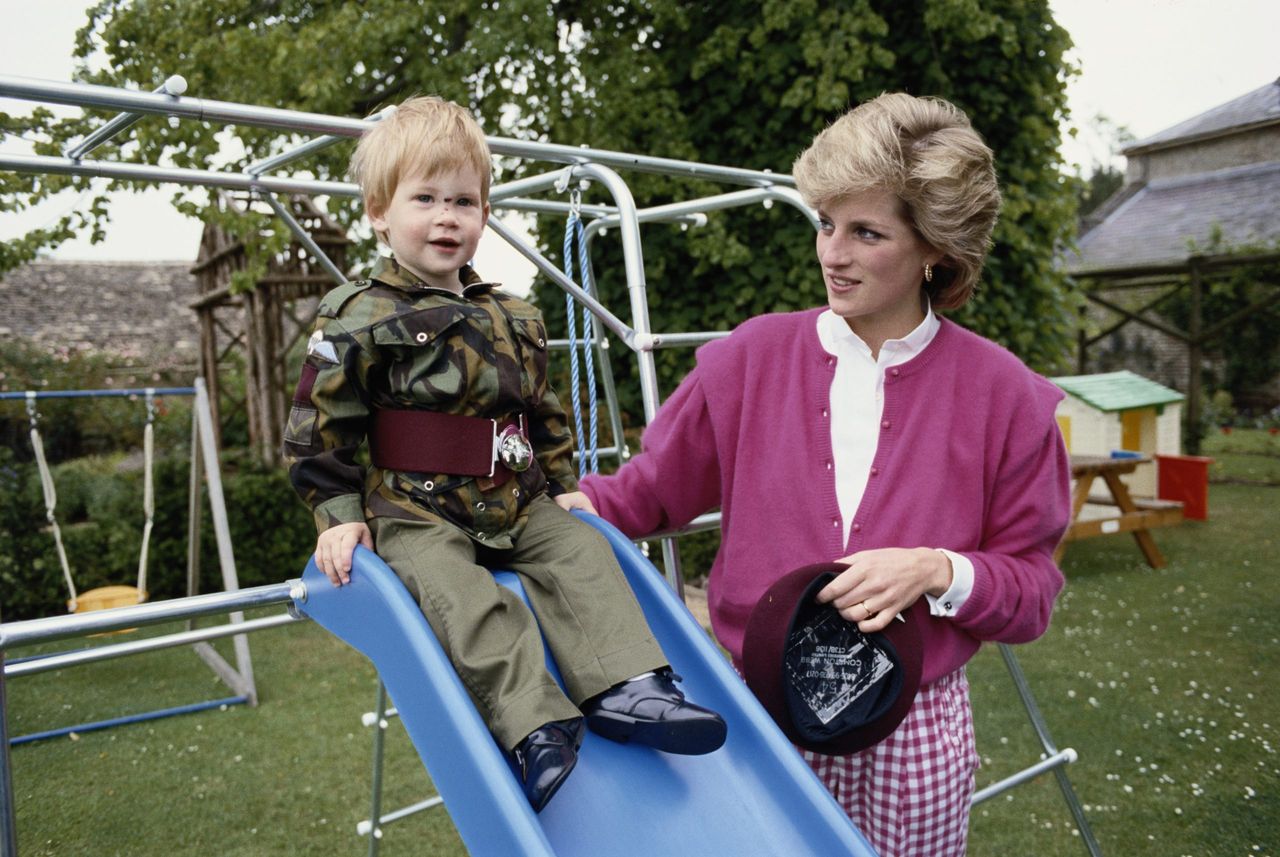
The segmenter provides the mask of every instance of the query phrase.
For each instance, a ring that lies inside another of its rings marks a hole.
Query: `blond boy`
[[[348,582],[355,545],[376,549],[414,596],[496,739],[519,759],[527,798],[539,811],[575,766],[585,725],[613,740],[643,743],[674,753],[706,753],[721,745],[726,729],[718,714],[685,702],[606,541],[593,529],[558,507],[552,496],[575,489],[571,441],[563,410],[547,381],[547,335],[538,309],[481,280],[470,265],[489,215],[490,153],[483,133],[466,109],[434,97],[410,98],[363,136],[351,164],[370,222],[392,255],[380,261],[369,279],[343,284],[323,298],[284,437],[292,483],[313,510],[319,532],[315,561],[335,586]],[[521,575],[535,618],[512,592],[496,584],[486,567],[507,567]],[[562,691],[545,668],[539,623],[565,682]],[[357,449],[367,442],[372,465],[364,468],[356,460]]]

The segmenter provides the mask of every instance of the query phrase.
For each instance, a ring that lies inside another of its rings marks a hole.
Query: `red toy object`
[[[1182,502],[1184,519],[1208,520],[1207,503],[1208,465],[1214,460],[1210,457],[1157,454],[1157,495],[1159,499]],[[1229,427],[1223,427],[1224,432],[1229,431]]]

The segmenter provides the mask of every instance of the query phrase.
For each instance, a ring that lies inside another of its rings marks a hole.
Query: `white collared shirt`
[[[843,524],[843,543],[847,545],[852,521],[865,491],[872,463],[876,453],[884,404],[884,378],[887,368],[910,361],[927,347],[938,331],[940,322],[929,307],[923,321],[905,337],[884,342],[877,357],[873,359],[870,347],[852,331],[844,319],[828,309],[817,317],[817,331],[822,347],[837,360],[830,393],[830,420],[837,500]],[[972,592],[974,569],[971,561],[961,554],[939,548],[952,564],[952,585],[941,597],[926,594],[933,616],[953,616]]]

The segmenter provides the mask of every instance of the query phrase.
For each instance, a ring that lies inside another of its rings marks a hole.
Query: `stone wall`
[[[1127,156],[1126,183],[1146,182],[1231,168],[1251,164],[1275,161],[1280,155],[1280,125],[1274,124],[1251,130],[1234,132],[1230,135],[1183,143],[1147,152],[1132,152]]]
[[[15,270],[0,279],[0,337],[22,337],[53,349],[92,350],[125,357],[160,356],[166,365],[197,365],[199,353],[199,336],[196,313],[188,306],[198,293],[190,262],[80,262],[41,260]]]

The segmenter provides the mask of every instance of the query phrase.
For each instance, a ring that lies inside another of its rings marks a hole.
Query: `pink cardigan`
[[[775,577],[802,565],[833,560],[860,550],[883,547],[942,547],[968,556],[975,568],[973,592],[954,618],[929,618],[924,631],[924,682],[931,682],[965,664],[985,639],[1013,643],[1031,641],[1045,632],[1063,579],[1051,556],[1070,520],[1069,461],[1053,412],[1063,393],[1002,348],[946,320],[924,353],[886,372],[882,431],[864,496],[853,520],[848,545],[842,545],[827,412],[835,359],[821,348],[815,326],[819,310],[769,315],[746,321],[729,337],[700,347],[695,368],[660,410],[642,438],[643,451],[612,476],[589,476],[581,485],[603,517],[634,538],[685,523],[719,505],[722,511],[722,543],[708,580],[710,616],[717,639],[739,661],[744,628],[753,605]]]

